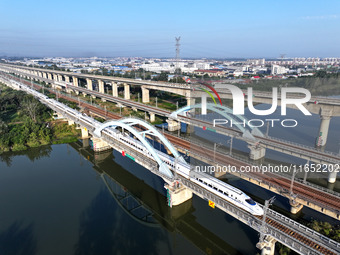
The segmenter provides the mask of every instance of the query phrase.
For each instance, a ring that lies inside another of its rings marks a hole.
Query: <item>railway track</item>
[[[324,205],[329,207],[329,206],[336,210],[340,210],[340,198],[331,194],[326,193],[305,185],[304,185],[295,181],[293,189],[293,193],[297,194],[302,197],[308,200],[315,200]],[[166,133],[164,134],[170,142],[187,150],[203,155],[209,159],[214,153],[213,151],[206,148],[202,149],[199,145],[194,144],[182,139],[172,135]],[[290,190],[291,180],[271,173],[264,174],[257,172],[246,173],[251,175],[255,178],[266,181],[270,183],[274,186],[279,186],[287,190]],[[215,156],[216,162],[226,165],[232,165],[237,167],[238,169],[242,166],[250,166],[250,165],[239,160],[233,158],[227,155],[215,152]],[[98,108],[90,104],[87,104],[83,102],[80,102],[80,105],[85,107],[95,114],[108,118],[115,119],[121,118],[121,116],[106,111]],[[60,97],[73,102],[79,103],[76,99],[71,98],[61,94]],[[25,83],[26,85],[31,86],[30,82],[21,80],[21,82]],[[40,89],[41,87],[35,84],[32,85],[37,89]],[[51,93],[56,93],[51,89],[46,89]],[[210,124],[209,121],[205,123]],[[20,80],[17,77],[16,80]]]
[[[311,187],[307,186],[297,182],[294,182],[293,193],[298,194],[306,199],[311,200],[316,200],[326,206],[331,207],[335,210],[340,210],[340,198],[336,196],[326,193],[320,191]],[[185,149],[205,156],[209,159],[214,154],[213,150],[209,150],[206,148],[202,149],[199,145],[189,143],[189,142],[168,134],[165,134],[169,141],[178,146],[180,146]],[[264,180],[276,186],[280,186],[289,191],[291,183],[291,180],[276,175],[271,173],[250,172],[246,174],[253,176],[256,179]],[[251,165],[233,158],[227,155],[215,152],[215,159],[219,164],[226,165],[231,165],[236,166],[239,170],[241,166],[249,166]]]
[[[308,246],[316,250],[322,254],[332,255],[336,255],[338,254],[332,251],[331,251],[325,247],[320,245],[298,233],[274,220],[268,217],[266,219],[266,223],[271,226],[281,231],[298,240]],[[262,220],[263,218],[263,216],[254,216]]]
[[[274,228],[288,235],[310,247],[315,251],[325,254],[330,255],[337,254],[329,249],[323,244],[319,244],[293,230],[292,228],[285,226],[276,220],[270,217],[266,217],[266,222],[269,226]],[[165,134],[169,141],[177,145],[187,149],[191,151],[202,152],[202,148],[198,145],[192,144],[184,140],[174,136],[167,134]],[[121,118],[121,117],[112,113],[99,109],[94,106],[85,103],[81,103],[96,114],[110,118],[117,119]],[[226,163],[235,165],[240,167],[245,165],[245,163],[238,160],[232,158],[220,153],[216,153],[216,157],[217,159]],[[207,156],[212,155],[211,152],[213,151],[206,151],[206,147],[204,152]],[[284,178],[278,182],[285,186],[286,183]],[[71,99],[68,97],[63,95],[61,97],[69,100]],[[309,191],[308,195],[314,195],[316,194]],[[258,216],[257,218],[262,220],[262,216]],[[77,102],[77,100],[71,100],[72,101]],[[268,177],[266,178],[272,179],[272,177]],[[39,89],[39,86],[34,86]],[[299,192],[303,192],[300,189]],[[324,197],[323,195],[319,197]]]

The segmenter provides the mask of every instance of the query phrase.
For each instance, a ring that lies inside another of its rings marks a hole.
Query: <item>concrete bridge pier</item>
[[[112,83],[112,96],[117,97],[118,97],[118,87],[117,83],[113,82]]]
[[[142,102],[144,103],[148,103],[150,102],[149,89],[146,88],[142,86]]]
[[[54,81],[58,81],[58,78],[56,74],[53,74],[53,79]]]
[[[52,74],[50,73],[46,74],[48,75],[48,79],[50,80],[54,79],[52,77]]]
[[[43,74],[43,78],[47,79],[47,73],[44,72]]]
[[[74,76],[72,76],[73,86],[79,87],[78,86],[78,78]]]
[[[89,140],[87,137],[86,139],[82,139],[83,144],[83,148],[85,148],[89,147]]]
[[[93,90],[93,87],[92,80],[88,78],[86,78],[87,85],[87,89],[92,90]]]
[[[330,123],[331,118],[332,114],[332,111],[321,111],[321,120],[319,132],[318,136],[316,140],[316,145],[319,146],[325,146],[327,141],[328,134]]]
[[[166,121],[168,124],[168,131],[176,131],[180,129],[181,127],[181,123],[177,121],[171,119],[167,119]]]
[[[86,97],[88,95],[84,92],[82,92],[83,97]]]
[[[293,214],[296,214],[302,210],[303,206],[303,205],[298,203],[292,199],[291,198],[289,202],[291,206],[291,208],[290,212]]]
[[[195,104],[195,99],[196,98],[186,97],[187,102],[187,106],[190,106]]]
[[[150,113],[150,122],[155,122],[155,113],[150,112],[149,115]]]
[[[70,81],[70,77],[66,75],[64,75],[65,81],[69,83]]]
[[[58,73],[57,77],[57,81],[62,82],[63,80],[63,79],[62,75],[59,75]]]
[[[337,173],[339,173],[335,170],[337,169],[333,169],[333,170],[329,172],[328,179],[328,183],[335,183],[337,178]],[[335,165],[334,166],[335,168]]]
[[[81,128],[81,138],[84,139],[89,138],[89,133],[87,129],[88,128],[82,127]]]
[[[104,86],[104,82],[102,80],[98,80],[99,92],[101,93],[105,93]]]
[[[100,138],[91,137],[93,138],[91,138],[93,150],[96,152],[99,152],[107,150],[111,150],[111,148],[105,141]]]
[[[180,183],[176,181],[172,182],[174,183],[169,184],[165,183],[164,187],[167,191],[168,204],[170,207],[179,205],[191,199],[193,194],[190,190]]]
[[[258,160],[264,157],[265,155],[266,149],[263,147],[259,145],[253,144],[248,144],[248,148],[250,149],[250,159],[254,160]]]
[[[264,241],[260,243],[260,242],[256,244],[256,247],[261,250],[261,255],[274,255],[275,253],[275,246],[276,240],[274,238],[270,237],[267,236]]]
[[[76,123],[72,120],[68,119],[68,125],[74,125]]]
[[[124,99],[129,100],[130,100],[130,85],[129,85],[125,83],[124,84]]]
[[[186,133],[191,134],[192,132],[193,134],[195,130],[195,126],[188,124],[186,124]]]

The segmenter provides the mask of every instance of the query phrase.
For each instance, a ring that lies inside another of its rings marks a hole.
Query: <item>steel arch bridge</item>
[[[171,171],[167,165],[162,161],[155,149],[149,142],[145,137],[145,135],[149,135],[158,138],[163,144],[172,154],[176,161],[186,163],[184,159],[167,139],[154,127],[148,123],[143,120],[134,118],[125,118],[118,120],[111,120],[103,123],[94,130],[93,134],[100,139],[102,130],[107,128],[111,128],[115,129],[119,127],[123,129],[127,130],[137,138],[145,147],[152,156],[159,166],[159,171],[167,176],[172,179],[174,177]],[[136,125],[137,126],[141,127],[146,130],[142,131],[136,129]]]
[[[251,139],[255,140],[255,137],[253,135],[264,137],[263,133],[257,128],[256,127],[252,127],[248,125],[248,120],[241,115],[233,115],[233,110],[225,106],[217,105],[211,103],[207,103],[207,109],[212,111],[222,116],[226,119],[233,122],[236,127],[244,134],[242,135]],[[200,108],[201,110],[202,104],[196,104],[194,105],[187,106],[179,109],[172,113],[171,113],[170,117],[175,119],[180,115],[185,116],[186,113],[193,109]],[[245,127],[238,122],[241,121],[245,123]]]

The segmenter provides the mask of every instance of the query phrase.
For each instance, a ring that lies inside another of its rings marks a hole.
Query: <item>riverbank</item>
[[[52,111],[33,97],[21,91],[14,90],[0,83],[0,153],[11,151],[20,151],[48,144],[56,144],[74,142],[79,138],[80,132],[76,129],[74,125],[70,126],[66,123],[61,121],[57,121],[52,118]]]

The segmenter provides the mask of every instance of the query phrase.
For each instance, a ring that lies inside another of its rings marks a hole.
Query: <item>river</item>
[[[0,172],[0,254],[148,254],[202,254],[212,252],[212,254],[254,254],[258,251],[255,247],[258,236],[256,232],[219,210],[208,207],[206,202],[194,196],[192,200],[176,208],[168,208],[166,199],[163,181],[135,163],[114,152],[94,156],[93,152],[79,143],[47,146],[20,153],[7,153],[1,157]],[[149,215],[146,221],[143,220],[144,215]]]

